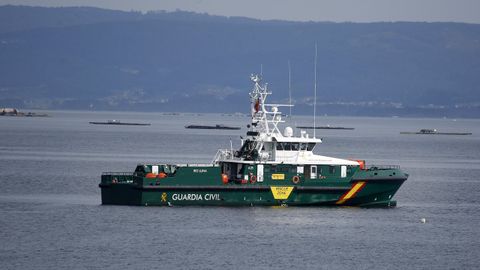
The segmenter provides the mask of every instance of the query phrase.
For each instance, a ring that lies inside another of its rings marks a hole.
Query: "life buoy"
[[[223,184],[228,184],[229,181],[228,176],[229,175],[224,174],[220,175],[222,176],[222,180]]]
[[[167,177],[167,174],[163,172],[161,172],[156,176],[159,178],[163,178]]]
[[[252,184],[256,182],[257,178],[255,175],[251,175],[250,180],[250,181]]]
[[[156,178],[157,176],[157,175],[152,173],[148,173],[144,176],[147,178]]]
[[[292,177],[292,181],[294,184],[298,184],[300,181],[300,180],[299,176],[296,175]]]

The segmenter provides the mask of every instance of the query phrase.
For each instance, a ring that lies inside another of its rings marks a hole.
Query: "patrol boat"
[[[323,141],[302,130],[295,137],[292,127],[286,127],[281,133],[279,124],[284,122],[279,107],[292,105],[270,104],[266,101],[271,93],[258,75],[252,75],[253,89],[250,93],[251,107],[251,122],[240,150],[224,149],[218,150],[211,164],[139,164],[133,173],[102,173],[100,186],[102,199],[102,204],[163,206],[180,205],[252,206],[274,206],[278,205],[303,206],[337,205],[342,206],[377,206],[384,207],[395,206],[397,202],[391,199],[409,175],[400,170],[399,166],[366,166],[364,160],[350,160],[317,155],[313,151]]]

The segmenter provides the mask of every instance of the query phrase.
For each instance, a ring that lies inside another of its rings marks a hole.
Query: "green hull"
[[[327,176],[323,178],[313,179],[300,174],[298,184],[291,180],[298,174],[283,173],[283,180],[275,180],[266,173],[264,182],[240,181],[234,181],[224,184],[221,179],[221,172],[219,166],[206,166],[204,167],[183,167],[178,169],[175,176],[168,176],[162,179],[144,177],[131,174],[104,174],[100,185],[102,193],[102,204],[125,205],[162,206],[187,205],[232,206],[277,206],[281,205],[298,206],[353,206],[382,207],[395,206],[396,202],[391,199],[408,176],[396,168],[357,170],[353,168],[348,177]],[[255,171],[256,166],[250,166],[251,171]],[[194,172],[204,171],[200,174]]]

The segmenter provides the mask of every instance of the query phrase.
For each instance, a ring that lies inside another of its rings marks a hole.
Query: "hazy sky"
[[[236,1],[228,0],[9,0],[0,0],[0,5],[9,4],[43,6],[92,6],[112,9],[145,11],[152,10],[163,10],[172,11],[178,9],[218,15],[233,16],[243,16],[262,19],[276,19],[306,21],[330,21],[341,22],[346,21],[361,22],[384,21],[452,21],[459,22],[480,23],[480,0],[240,0]]]

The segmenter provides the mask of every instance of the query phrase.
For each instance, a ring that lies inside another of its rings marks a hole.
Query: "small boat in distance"
[[[222,125],[216,124],[218,125],[213,126],[205,125],[191,125],[185,126],[185,128],[190,129],[212,129],[229,130],[239,130],[242,128],[238,127],[234,127]]]
[[[127,125],[144,126],[149,126],[152,124],[148,123],[139,123],[127,122],[123,122],[116,120],[109,120],[106,122],[89,122],[89,124],[104,125]]]
[[[332,126],[326,125],[328,126],[315,126],[317,127],[309,126],[296,126],[296,128],[303,129],[322,129],[343,130],[354,130],[354,128],[348,127],[338,127]]]
[[[400,132],[400,134],[411,134],[428,135],[472,135],[472,133],[468,132],[439,132],[435,129],[422,129],[418,132]]]

